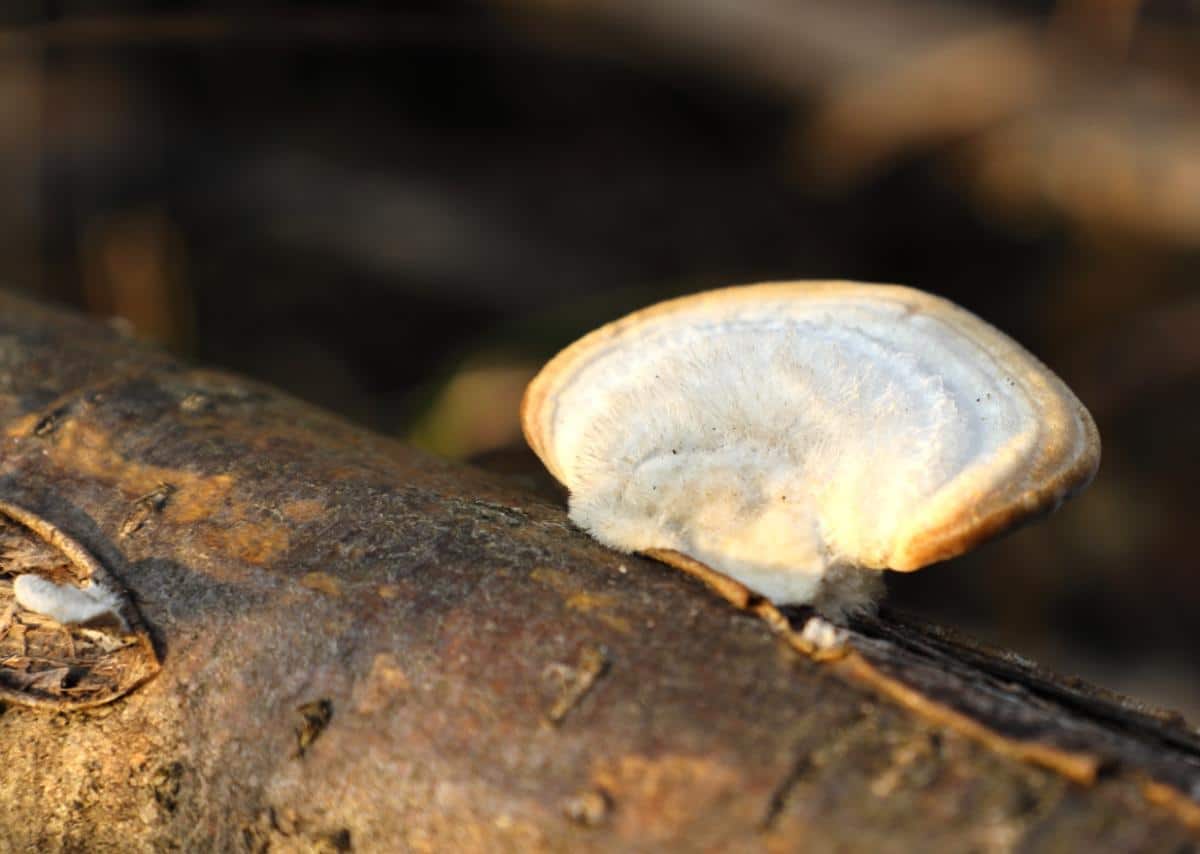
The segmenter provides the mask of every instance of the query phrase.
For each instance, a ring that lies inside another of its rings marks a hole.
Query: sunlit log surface
[[[689,578],[656,563],[611,553],[568,525],[562,508],[495,475],[434,460],[247,380],[192,368],[135,345],[103,326],[3,296],[0,300],[0,422],[5,438],[0,497],[39,514],[88,547],[134,596],[161,652],[163,671],[125,698],[90,711],[65,713],[9,705],[0,717],[0,848],[7,850],[634,850],[821,850],[842,844],[858,850],[1177,850],[1194,837],[1200,811],[1185,795],[1200,786],[1200,744],[1180,721],[1039,671],[1016,656],[974,647],[891,617],[861,625],[850,635],[852,657],[818,665],[781,644],[761,621],[736,612]],[[857,660],[894,679],[887,697],[858,681]]]

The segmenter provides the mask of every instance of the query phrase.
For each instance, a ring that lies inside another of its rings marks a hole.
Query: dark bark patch
[[[322,698],[299,706],[297,710],[302,718],[301,723],[295,727],[297,746],[292,758],[300,758],[321,734],[331,721],[333,713],[332,702],[326,698]]]

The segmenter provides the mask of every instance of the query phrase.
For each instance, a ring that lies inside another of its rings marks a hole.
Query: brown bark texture
[[[462,851],[1185,850],[1195,843],[1200,789],[1200,740],[1181,721],[1040,670],[1019,658],[887,615],[850,628],[843,657],[818,663],[780,640],[762,619],[736,610],[690,577],[658,563],[609,551],[570,525],[561,504],[497,475],[436,460],[247,380],[191,367],[75,316],[0,296],[0,499],[40,517],[86,548],[128,592],[154,642],[162,670],[117,700],[88,709],[62,710],[7,702],[0,720],[0,850]]]

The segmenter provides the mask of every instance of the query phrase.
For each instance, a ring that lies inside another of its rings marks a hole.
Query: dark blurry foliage
[[[960,625],[1069,671],[1198,714],[1200,574],[1194,542],[1200,464],[1200,5],[1182,0],[847,2],[524,0],[466,3],[131,3],[67,1],[6,4],[0,25],[0,274],[6,287],[84,308],[193,358],[265,379],[371,426],[462,458],[517,442],[515,405],[525,378],[552,352],[589,328],[656,299],[713,286],[767,279],[836,277],[907,283],[951,297],[1007,331],[1058,370],[1095,412],[1104,440],[1104,466],[1092,489],[1053,517],[958,561],[889,580],[894,604]]]

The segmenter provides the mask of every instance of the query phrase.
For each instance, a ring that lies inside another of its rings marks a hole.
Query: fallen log
[[[38,517],[87,550],[129,594],[149,631],[162,670],[117,700],[78,711],[8,703],[0,717],[0,848],[7,850],[493,851],[498,850],[1009,850],[1171,850],[1191,844],[1200,822],[1200,738],[1179,720],[1046,672],[1010,653],[986,649],[892,615],[860,622],[836,637],[845,653],[820,663],[780,640],[762,619],[733,609],[692,578],[653,561],[609,552],[570,525],[560,504],[497,475],[431,458],[248,380],[188,366],[85,319],[4,296],[0,298],[0,499]],[[787,614],[799,633],[806,615]]]

